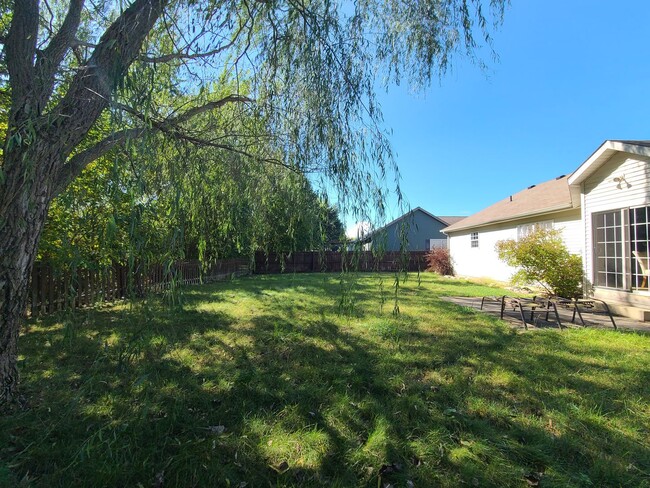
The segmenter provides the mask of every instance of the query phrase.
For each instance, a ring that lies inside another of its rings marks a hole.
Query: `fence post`
[[[40,312],[43,316],[46,312],[46,290],[47,270],[46,266],[42,265],[40,271],[39,289],[40,301],[39,299],[40,305]]]
[[[37,298],[38,296],[38,287],[39,267],[40,267],[39,263],[35,263],[32,270],[31,287],[30,294],[31,298],[30,309],[32,318],[38,314]]]

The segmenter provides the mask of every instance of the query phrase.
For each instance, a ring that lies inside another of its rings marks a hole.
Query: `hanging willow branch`
[[[107,164],[101,157],[113,149],[115,172],[128,179],[131,164],[137,181],[107,185],[117,201],[126,191],[133,222],[159,223],[146,215],[154,203],[165,201],[175,227],[167,235],[170,248],[179,249],[187,221],[196,226],[200,249],[207,248],[207,234],[230,240],[229,249],[239,251],[269,242],[294,249],[284,238],[300,235],[301,217],[313,203],[304,176],[284,170],[320,170],[326,188],[357,217],[383,214],[387,174],[398,174],[375,95],[376,74],[395,82],[407,77],[414,85],[426,85],[434,75],[445,72],[453,55],[462,52],[474,59],[477,35],[489,44],[488,26],[499,23],[508,0],[428,0],[405,2],[392,0],[318,1],[279,0],[275,1],[133,0],[122,2],[71,0],[54,8],[39,0],[4,1],[2,15],[10,23],[0,25],[2,43],[0,92],[10,93],[10,101],[1,104],[7,119],[4,150],[0,163],[0,404],[17,396],[17,332],[26,303],[29,278],[49,211],[67,186],[72,186],[92,161]],[[201,194],[196,190],[206,172],[198,172],[202,160],[210,160],[209,172],[212,183],[226,180],[221,192]],[[187,193],[205,201],[202,212],[178,204]],[[290,224],[276,236],[270,215],[280,215]],[[259,223],[261,240],[235,230]],[[204,219],[212,207],[222,228],[216,229]],[[182,148],[166,155],[158,146],[178,143]],[[146,248],[144,236],[129,256]],[[126,141],[141,140],[140,154]],[[105,192],[99,191],[97,209],[105,203]],[[247,195],[232,205],[229,196]],[[132,224],[131,236],[145,231]],[[194,154],[181,153],[191,143]],[[250,180],[258,187],[245,187]]]

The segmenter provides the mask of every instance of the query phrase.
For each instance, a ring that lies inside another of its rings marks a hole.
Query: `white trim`
[[[650,147],[629,142],[606,140],[586,161],[581,164],[578,168],[568,179],[569,186],[576,186],[582,183],[607,161],[617,152],[623,152],[650,157]]]

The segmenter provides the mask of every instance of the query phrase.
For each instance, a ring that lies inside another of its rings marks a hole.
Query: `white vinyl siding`
[[[585,226],[584,232],[585,252],[585,268],[587,279],[594,284],[593,249],[593,236],[592,215],[600,212],[645,206],[650,204],[650,159],[645,157],[626,153],[617,153],[599,169],[584,182],[582,186],[583,197],[582,201]]]
[[[584,225],[581,219],[580,209],[576,209],[558,216],[554,219],[554,223],[553,227],[561,231],[563,241],[570,253],[577,254],[582,256],[584,247],[583,232]]]
[[[449,249],[457,274],[462,276],[475,277],[484,277],[502,281],[509,280],[515,270],[499,260],[495,248],[496,243],[501,240],[516,239],[519,225],[527,225],[542,221],[552,221],[554,228],[560,230],[563,240],[571,253],[582,254],[583,234],[579,208],[567,211],[504,223],[481,227],[478,231],[481,245],[477,248],[471,248],[471,236],[473,229],[451,233],[449,237]]]
[[[470,231],[463,231],[449,235],[449,248],[456,273],[461,276],[474,277],[483,277],[503,281],[507,281],[515,271],[498,259],[495,249],[496,241],[516,238],[516,227],[491,227],[489,228],[481,228],[480,235],[480,247],[476,248],[471,247],[472,240]]]

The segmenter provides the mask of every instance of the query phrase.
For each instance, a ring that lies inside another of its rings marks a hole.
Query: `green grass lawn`
[[[255,276],[186,290],[183,311],[168,309],[151,299],[143,303],[83,311],[31,323],[20,338],[22,390],[31,408],[0,416],[0,485],[52,487],[63,486],[161,487],[368,486],[420,487],[497,486],[547,486],[650,486],[650,336],[606,330],[573,329],[562,332],[553,329],[522,333],[475,311],[439,300],[444,295],[478,296],[498,293],[497,289],[427,274],[400,284],[399,316],[393,316],[393,275],[364,275],[341,282],[337,274]]]

